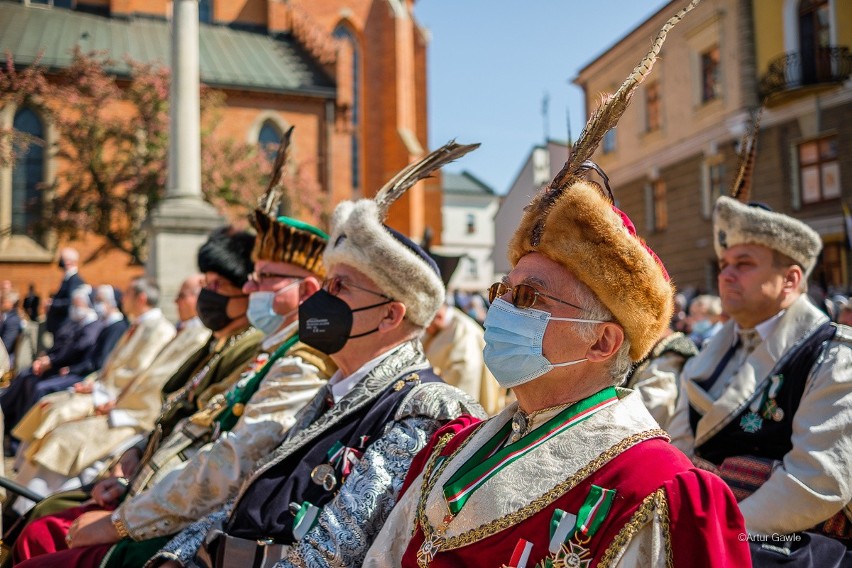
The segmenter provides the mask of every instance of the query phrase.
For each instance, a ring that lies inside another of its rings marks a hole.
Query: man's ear
[[[309,298],[318,291],[322,286],[318,278],[312,276],[308,276],[301,281],[299,289],[300,300],[300,304]]]
[[[790,292],[795,292],[800,290],[802,280],[804,276],[801,268],[797,265],[792,265],[787,270],[784,277],[784,290]]]
[[[585,356],[590,362],[601,362],[613,357],[624,342],[624,331],[621,326],[613,322],[606,322],[599,325],[598,335],[596,340],[588,349]]]
[[[392,301],[385,306],[383,306],[385,310],[384,316],[380,322],[378,328],[380,332],[390,331],[398,328],[404,320],[406,309],[405,305],[397,301]]]

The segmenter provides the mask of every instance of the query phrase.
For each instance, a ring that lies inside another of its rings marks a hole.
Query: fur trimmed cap
[[[214,272],[222,276],[238,287],[242,287],[254,267],[251,257],[251,253],[255,240],[255,236],[246,231],[236,231],[230,227],[223,227],[213,231],[208,239],[201,247],[198,252],[198,267],[201,272]]]
[[[356,202],[346,201],[339,204],[335,210],[331,222],[330,244],[326,248],[324,262],[328,270],[337,264],[344,264],[355,268],[369,277],[383,293],[406,306],[406,315],[413,324],[424,327],[431,322],[444,300],[445,291],[437,266],[420,247],[408,239],[404,242],[396,237],[380,220],[377,204],[372,200],[363,199]]]
[[[253,224],[257,232],[252,255],[254,261],[263,260],[293,264],[312,272],[321,278],[325,277],[325,269],[322,259],[328,240],[328,235],[319,229],[307,223],[284,216],[274,219],[258,208],[253,218]]]
[[[464,155],[480,145],[460,145],[452,141],[403,169],[378,191],[375,198],[341,202],[334,211],[331,221],[331,233],[324,257],[325,266],[329,271],[335,264],[344,264],[355,268],[370,278],[383,293],[406,306],[406,317],[417,326],[425,327],[431,322],[444,300],[446,292],[436,263],[421,247],[400,233],[383,224],[392,203],[417,182],[444,165]]]
[[[636,234],[635,229],[626,215],[610,204],[596,184],[583,180],[578,180],[565,190],[546,215],[547,230],[542,232],[538,245],[533,245],[531,237],[541,219],[534,212],[527,211],[509,245],[509,259],[513,267],[527,253],[538,252],[562,265],[589,288],[614,316],[630,341],[630,357],[635,361],[642,359],[653,347],[671,320],[674,291],[667,274],[659,259]]]
[[[754,204],[745,204],[728,196],[720,196],[716,203],[713,216],[714,234],[714,245],[717,256],[721,257],[725,249],[742,244],[761,245],[790,257],[804,269],[804,277],[807,279],[816,264],[817,258],[822,249],[822,241],[818,233],[801,221],[787,215],[772,211],[762,206]]]

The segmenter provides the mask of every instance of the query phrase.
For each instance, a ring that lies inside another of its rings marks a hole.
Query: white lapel
[[[503,517],[524,507],[579,471],[603,452],[631,435],[660,428],[645,408],[638,393],[619,389],[620,402],[598,412],[591,417],[542,445],[523,458],[508,465],[479,488],[452,522],[445,533],[447,537],[453,537],[474,528]],[[500,430],[512,417],[518,405],[514,403],[483,424],[442,473],[427,500],[426,513],[432,526],[439,526],[448,509],[441,489],[449,479],[483,444]]]
[[[761,392],[783,354],[808,335],[826,320],[825,316],[810,304],[804,294],[788,308],[773,331],[754,351],[734,374],[729,385],[715,402],[695,381],[706,379],[713,371],[716,365],[733,341],[733,322],[729,322],[693,360],[687,363],[685,387],[691,405],[703,415],[697,423],[695,435],[695,447],[702,444],[733,420],[751,400],[757,392]]]

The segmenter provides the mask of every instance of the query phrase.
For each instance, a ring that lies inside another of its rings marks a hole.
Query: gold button
[[[241,403],[235,403],[232,408],[232,411],[233,415],[238,417],[242,415],[244,411],[245,405]]]

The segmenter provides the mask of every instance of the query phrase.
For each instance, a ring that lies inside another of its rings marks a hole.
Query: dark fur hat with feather
[[[601,106],[593,113],[578,139],[567,162],[550,184],[535,197],[526,209],[519,226],[509,244],[509,260],[513,266],[527,253],[540,253],[561,264],[592,291],[624,329],[631,359],[638,361],[649,352],[669,322],[673,303],[673,290],[664,267],[654,253],[636,234],[634,226],[624,213],[615,208],[611,193],[606,194],[598,184],[584,180],[584,175],[590,169],[600,169],[590,160],[606,132],[615,126],[627,107],[635,91],[650,73],[668,33],[700,0],[694,0],[668,20],[658,33],[649,51],[613,95],[604,97]]]
[[[453,141],[404,168],[379,190],[375,198],[341,202],[334,211],[331,222],[330,241],[324,257],[325,266],[330,269],[337,264],[344,264],[355,268],[370,278],[383,293],[406,306],[406,316],[412,323],[424,327],[430,323],[445,297],[445,290],[437,266],[425,251],[410,239],[384,225],[390,206],[414,184],[448,163],[461,157],[480,145],[459,145]]]
[[[271,178],[266,191],[260,199],[251,219],[253,225],[257,233],[251,257],[255,260],[264,260],[294,264],[323,277],[325,273],[322,258],[329,236],[319,229],[305,222],[285,216],[276,216],[284,188],[283,182],[288,162],[293,126],[283,136],[273,166]]]

